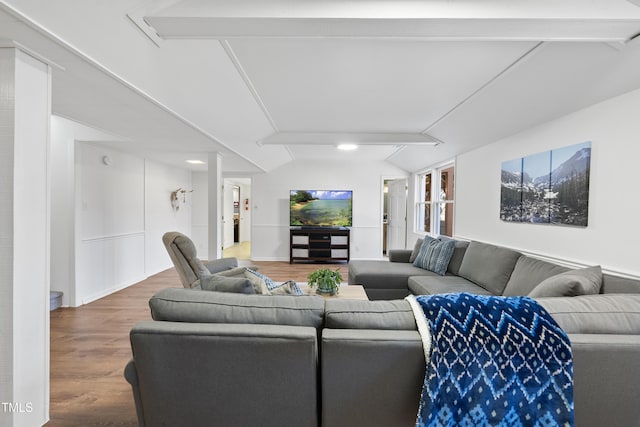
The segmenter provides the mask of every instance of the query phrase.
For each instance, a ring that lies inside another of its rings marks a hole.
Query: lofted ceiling
[[[171,164],[203,171],[207,166],[187,166],[185,159],[207,160],[209,151],[223,153],[223,173],[228,176],[248,176],[276,168],[296,159],[334,159],[337,143],[359,142],[359,149],[344,155],[357,161],[384,160],[411,172],[603,100],[640,87],[640,26],[640,8],[626,0],[535,0],[449,0],[433,1],[333,0],[116,0],[108,2],[96,0],[0,0],[0,45],[19,45],[52,62],[53,112],[114,136],[101,144]]]

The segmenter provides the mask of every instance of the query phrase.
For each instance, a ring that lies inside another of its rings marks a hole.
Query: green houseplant
[[[316,293],[334,295],[339,291],[339,287],[342,280],[342,277],[339,271],[339,268],[335,270],[327,269],[320,269],[313,272],[308,276],[308,284],[310,288],[318,287]]]

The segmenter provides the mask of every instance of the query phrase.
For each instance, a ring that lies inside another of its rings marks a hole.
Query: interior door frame
[[[383,226],[384,218],[384,202],[385,194],[384,190],[386,181],[400,180],[404,180],[408,187],[409,181],[409,176],[393,176],[382,176],[380,183],[380,193],[381,197],[380,201],[380,215],[379,217],[381,222],[380,233],[380,240],[381,244],[380,249],[380,256],[384,257],[383,250],[384,252],[384,224]],[[407,207],[407,213],[404,220],[405,224],[404,229],[405,246],[406,246],[407,236],[407,227],[408,205]],[[408,192],[407,194],[407,206],[408,204]],[[387,255],[389,250],[387,247]]]

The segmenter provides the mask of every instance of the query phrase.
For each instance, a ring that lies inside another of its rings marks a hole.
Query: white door
[[[388,181],[388,203],[387,226],[387,252],[392,249],[404,249],[406,246],[406,214],[407,192],[406,188],[407,182],[404,178],[397,180]]]

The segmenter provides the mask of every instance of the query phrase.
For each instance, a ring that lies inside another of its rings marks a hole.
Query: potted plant
[[[310,288],[317,286],[316,292],[322,294],[334,295],[339,291],[339,287],[342,280],[342,277],[339,271],[339,268],[335,270],[328,269],[320,269],[313,272],[308,276],[308,284]]]

